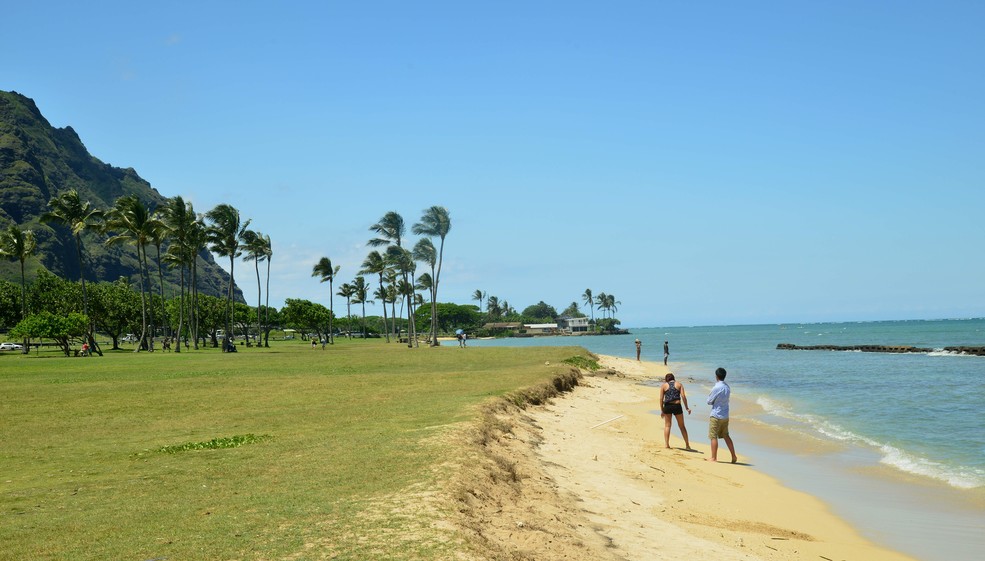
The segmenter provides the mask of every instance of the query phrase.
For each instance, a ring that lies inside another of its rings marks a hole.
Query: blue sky
[[[202,213],[222,202],[234,205],[273,241],[271,305],[293,296],[328,304],[328,288],[309,275],[320,256],[342,266],[340,280],[351,280],[368,251],[369,226],[393,209],[411,226],[430,205],[444,205],[452,216],[439,299],[466,304],[478,288],[520,309],[543,300],[560,310],[589,290],[615,294],[624,327],[970,317],[985,317],[985,261],[981,255],[985,201],[985,4],[977,2],[576,2],[53,2],[41,1],[5,6],[0,88],[31,96],[54,127],[73,126],[93,155],[112,165],[134,168],[165,196],[183,195]],[[237,265],[237,279],[247,295],[256,294],[251,268]]]

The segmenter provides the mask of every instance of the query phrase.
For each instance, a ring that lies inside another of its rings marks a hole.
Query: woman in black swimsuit
[[[685,442],[685,450],[692,450],[689,444],[689,437],[684,423],[683,412],[686,408],[689,415],[691,413],[683,385],[676,381],[673,373],[668,373],[665,377],[665,382],[660,388],[659,401],[661,405],[661,417],[665,420],[664,435],[666,448],[671,448],[669,443],[672,421],[672,417],[676,417],[678,426]]]

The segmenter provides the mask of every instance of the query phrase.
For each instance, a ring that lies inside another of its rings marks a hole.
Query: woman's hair
[[[673,373],[667,373],[665,377],[665,382],[667,382],[675,380],[675,377]]]

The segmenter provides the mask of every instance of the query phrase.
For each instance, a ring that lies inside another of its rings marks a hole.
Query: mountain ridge
[[[120,196],[134,195],[151,208],[161,206],[167,199],[132,168],[120,168],[105,163],[89,153],[76,130],[70,126],[59,128],[52,126],[32,99],[17,92],[0,90],[0,227],[6,228],[10,223],[33,230],[39,244],[34,257],[29,260],[28,275],[32,279],[41,267],[70,280],[79,279],[79,265],[71,233],[66,226],[40,223],[40,216],[48,210],[48,201],[62,192],[75,189],[83,200],[87,200],[96,208],[108,210]],[[140,282],[135,249],[125,245],[105,247],[106,235],[86,231],[83,236],[86,257],[86,279],[92,281],[112,281],[124,275],[134,283]],[[199,290],[206,295],[225,296],[229,277],[209,252],[203,251],[199,272]],[[20,283],[19,265],[5,260],[0,263],[0,278]],[[165,270],[165,286],[173,293],[177,292],[178,271]],[[244,301],[241,289],[235,287],[237,301]]]

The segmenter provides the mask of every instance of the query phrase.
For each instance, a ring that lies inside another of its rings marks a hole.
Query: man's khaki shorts
[[[728,418],[720,419],[713,417],[709,417],[709,439],[715,439],[724,438],[729,436],[728,428],[729,420]]]

